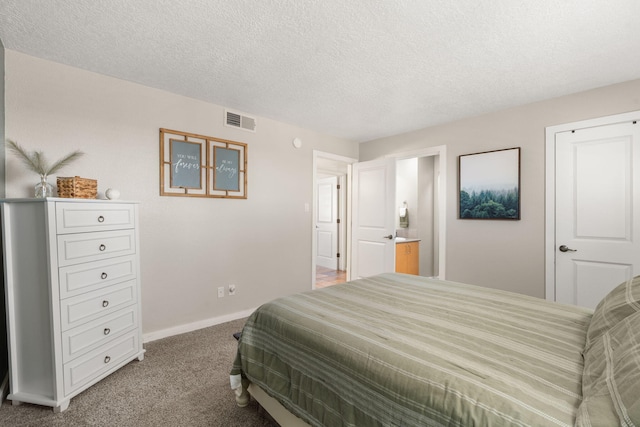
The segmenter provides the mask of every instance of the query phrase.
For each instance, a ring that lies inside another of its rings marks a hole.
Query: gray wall
[[[446,273],[447,279],[509,290],[544,298],[545,168],[545,127],[632,111],[640,109],[640,79],[583,92],[428,128],[409,133],[367,142],[360,144],[360,161],[371,160],[388,154],[407,152],[433,146],[447,145],[447,162]],[[521,147],[521,221],[459,220],[457,216],[458,155],[506,148]]]

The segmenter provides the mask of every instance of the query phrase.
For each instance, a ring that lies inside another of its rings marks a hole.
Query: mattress
[[[238,352],[231,374],[240,376],[260,387],[292,413],[313,426],[414,426],[437,425],[468,426],[474,425],[573,426],[580,401],[585,337],[592,314],[591,310],[493,289],[396,273],[382,275],[280,298],[261,306],[248,318],[238,344]]]

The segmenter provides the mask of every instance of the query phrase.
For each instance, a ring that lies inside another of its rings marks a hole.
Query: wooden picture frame
[[[239,142],[195,134],[160,128],[160,196],[196,197],[247,199],[247,144]]]
[[[459,204],[458,219],[485,219],[520,220],[520,147],[469,154],[459,156],[458,169],[459,174],[458,178],[459,188],[458,198]]]

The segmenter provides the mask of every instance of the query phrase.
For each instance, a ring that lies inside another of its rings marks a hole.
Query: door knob
[[[393,235],[391,234],[387,236],[383,236],[383,238],[390,239],[390,240],[393,239]]]
[[[565,245],[560,245],[558,249],[562,252],[576,252],[577,250],[569,248]]]

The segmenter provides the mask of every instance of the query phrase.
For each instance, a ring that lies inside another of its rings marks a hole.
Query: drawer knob
[[[105,356],[104,361],[105,364],[109,363],[111,359],[110,356]]]
[[[102,305],[103,307],[107,307],[109,305],[109,301],[107,300],[103,300]]]
[[[103,279],[103,280],[107,278],[108,276],[106,272],[102,272],[104,273],[101,273],[101,279]]]
[[[99,247],[100,252],[101,251],[105,251],[106,250],[106,246],[103,244],[102,243]]]
[[[109,335],[111,331],[110,332],[110,328],[105,328],[104,331],[104,335]]]
[[[98,222],[101,223],[103,223],[105,219],[104,216],[100,215],[98,218]]]

